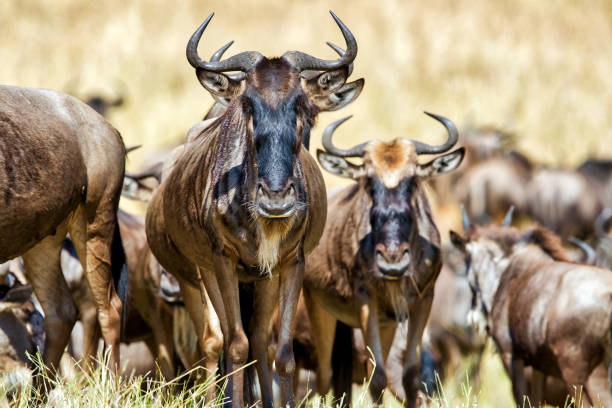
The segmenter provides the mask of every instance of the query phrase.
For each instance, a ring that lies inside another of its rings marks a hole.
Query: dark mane
[[[537,226],[524,233],[521,240],[525,242],[532,243],[539,246],[542,250],[555,260],[563,262],[569,262],[562,244],[560,237],[551,231],[541,226]]]
[[[469,235],[479,237],[485,237],[494,241],[501,245],[508,252],[517,242],[523,242],[536,245],[552,258],[557,261],[569,262],[562,244],[560,237],[553,232],[543,227],[539,226],[527,229],[522,232],[517,229],[512,227],[490,226],[477,226]]]

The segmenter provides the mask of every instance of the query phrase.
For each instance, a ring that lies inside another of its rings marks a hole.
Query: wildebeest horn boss
[[[437,147],[406,139],[397,139],[390,142],[372,141],[360,144],[349,149],[337,148],[331,141],[335,129],[348,118],[337,121],[328,126],[323,135],[324,150],[317,150],[318,161],[328,172],[353,179],[358,182],[329,194],[328,219],[319,247],[307,258],[304,291],[313,331],[318,360],[317,391],[323,395],[328,391],[334,376],[336,398],[346,392],[350,402],[350,380],[341,382],[349,386],[346,390],[338,389],[338,374],[331,372],[331,350],[352,350],[350,342],[342,347],[334,344],[333,333],[337,323],[361,328],[367,345],[372,351],[377,364],[369,386],[374,399],[380,402],[381,394],[387,383],[384,367],[384,357],[391,343],[398,321],[410,318],[403,371],[403,384],[407,397],[407,405],[413,408],[420,383],[420,345],[423,331],[429,315],[433,294],[432,288],[441,268],[440,239],[422,184],[423,179],[453,170],[460,164],[464,153],[463,148],[448,152],[457,141],[458,133],[452,122],[440,116],[428,114],[446,127],[448,135],[447,141]],[[444,153],[428,163],[418,164],[418,154]],[[357,166],[344,158],[358,157],[363,159],[363,164]]]
[[[44,310],[46,331],[53,334],[46,337],[43,359],[47,367],[56,368],[69,338],[70,332],[77,318],[77,311],[60,268],[60,254],[65,236],[70,234],[86,275],[96,307],[103,338],[111,348],[110,364],[117,368],[119,356],[120,319],[122,303],[115,290],[122,293],[121,282],[125,282],[127,269],[122,267],[125,261],[116,221],[116,213],[124,173],[125,149],[119,133],[101,116],[83,103],[67,95],[47,90],[6,86],[0,86],[0,210],[0,263],[22,255],[28,280]]]
[[[153,195],[147,212],[146,229],[152,251],[161,264],[178,279],[185,304],[195,324],[201,347],[206,348],[204,318],[207,293],[219,318],[224,340],[225,372],[237,370],[226,389],[233,405],[243,405],[243,370],[239,370],[247,361],[250,352],[256,361],[264,406],[272,407],[272,379],[266,353],[272,312],[279,305],[280,327],[275,363],[280,380],[282,406],[293,405],[292,382],[294,363],[292,344],[294,314],[302,283],[305,257],[318,243],[326,219],[326,197],[321,172],[306,148],[311,129],[319,111],[338,109],[356,99],[363,85],[363,80],[347,83],[348,72],[357,52],[356,40],[346,26],[332,13],[347,42],[347,50],[336,60],[322,60],[297,51],[286,52],[281,58],[268,58],[255,51],[244,52],[225,59],[220,58],[231,43],[223,47],[208,61],[201,60],[197,52],[198,43],[213,14],[194,33],[187,45],[187,57],[202,85],[217,98],[227,102],[226,110],[197,134],[190,136],[181,153],[165,166],[162,183]],[[241,316],[238,282],[254,282],[254,303],[242,309],[252,311],[252,317]],[[304,75],[306,70],[322,71],[316,76]],[[243,328],[243,319],[251,324]]]

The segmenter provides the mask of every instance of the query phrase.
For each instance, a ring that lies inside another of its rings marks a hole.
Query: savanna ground
[[[188,128],[200,119],[212,102],[185,59],[185,43],[193,31],[211,11],[217,12],[201,43],[200,55],[207,56],[231,39],[237,40],[228,53],[256,49],[267,55],[277,55],[294,48],[326,59],[336,56],[324,43],[329,40],[343,46],[342,36],[326,10],[333,9],[355,34],[359,47],[353,78],[365,77],[365,89],[357,101],[341,112],[321,115],[312,135],[312,152],[319,145],[322,128],[334,120],[352,113],[355,117],[337,132],[338,145],[353,145],[372,138],[391,139],[404,136],[435,143],[444,135],[439,125],[421,113],[426,110],[447,116],[461,126],[467,123],[497,125],[516,133],[517,148],[536,161],[554,165],[576,165],[587,157],[612,158],[612,2],[603,0],[538,2],[528,0],[386,1],[308,1],[276,2],[267,0],[229,1],[216,0],[171,2],[159,0],[86,2],[74,0],[7,0],[0,2],[0,83],[57,89],[83,97],[96,93],[112,96],[121,91],[128,98],[124,106],[110,113],[109,120],[120,130],[127,145],[143,144],[143,148],[129,155],[128,169],[135,170],[165,149],[181,143]],[[431,403],[444,407],[471,406],[489,407],[512,406],[509,384],[496,357],[490,352],[484,365],[481,389],[468,389],[460,373],[444,385],[444,393]],[[66,394],[77,398],[65,406],[97,405],[152,406],[173,406],[166,400],[128,397],[139,388],[138,379],[122,384],[118,392],[102,373],[83,388],[68,384]],[[121,205],[136,212],[145,210],[137,204],[125,202]],[[340,179],[325,175],[329,186],[344,182]],[[194,400],[176,400],[176,406],[182,405]]]

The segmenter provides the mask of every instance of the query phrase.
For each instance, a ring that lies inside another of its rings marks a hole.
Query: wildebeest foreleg
[[[527,394],[527,386],[525,377],[524,373],[525,369],[523,360],[513,355],[511,362],[511,375],[512,387],[515,400],[517,404],[522,405],[525,403],[523,401]]]
[[[231,401],[228,401],[228,405],[239,407],[244,406],[243,395],[243,386],[244,372],[242,368],[248,359],[249,343],[242,324],[239,299],[238,276],[236,269],[236,261],[221,253],[214,253],[213,258],[213,265],[215,265],[215,275],[219,290],[217,293],[209,288],[209,279],[205,278],[206,289],[219,316],[224,339],[224,345],[226,369],[226,373],[236,372],[230,377],[226,392],[231,393]],[[207,275],[207,271],[203,271],[203,277]],[[221,310],[224,310],[224,316],[222,316]]]
[[[295,372],[295,362],[293,350],[293,335],[295,327],[295,322],[294,320],[303,280],[304,272],[304,257],[302,248],[298,248],[296,256],[289,264],[281,266],[280,279],[279,330],[278,343],[278,347],[275,358],[277,372],[279,377],[281,396],[281,406],[286,407],[288,406],[293,407],[295,403],[292,386],[293,384],[293,376]]]
[[[279,282],[278,275],[272,278],[259,281],[255,283],[254,302],[254,314],[251,323],[250,332],[252,356],[256,361],[262,399],[264,407],[269,408],[273,407],[272,381],[271,368],[268,359],[268,346],[270,330],[270,324],[278,298]]]
[[[47,367],[54,371],[58,368],[58,364],[68,342],[71,331],[77,319],[77,310],[61,270],[60,261],[61,246],[66,232],[58,230],[55,236],[48,236],[28,251],[23,257],[27,278],[45,313],[45,329],[47,334],[45,340],[45,349],[43,355],[43,360]]]
[[[538,406],[544,402],[543,399],[544,391],[546,380],[546,376],[543,372],[532,367],[532,371],[530,389],[530,404],[533,406]]]
[[[337,321],[321,304],[314,301],[309,294],[308,290],[304,288],[304,296],[309,318],[316,355],[317,360],[316,387],[317,392],[321,395],[325,395],[330,391],[333,372],[332,367],[332,354],[334,341],[334,337]]]
[[[406,395],[406,406],[412,408],[416,406],[417,395],[420,388],[420,357],[422,337],[430,313],[433,295],[430,291],[426,296],[416,301],[409,314],[406,353],[404,360],[403,379],[403,384]]]
[[[361,287],[356,289],[356,300],[359,313],[361,328],[363,332],[366,344],[370,349],[374,357],[375,363],[374,373],[372,374],[370,382],[370,392],[373,399],[376,403],[382,403],[382,393],[387,384],[382,346],[380,336],[380,331],[378,313],[378,299],[367,287]]]

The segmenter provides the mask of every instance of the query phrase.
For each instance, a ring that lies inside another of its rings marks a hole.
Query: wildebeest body
[[[116,225],[116,211],[124,172],[125,150],[119,133],[98,114],[85,104],[69,96],[49,90],[0,86],[0,212],[0,262],[22,255],[25,263],[28,279],[45,312],[47,329],[51,328],[59,334],[47,337],[45,349],[44,362],[56,367],[77,314],[59,267],[61,244],[66,234],[70,233],[87,272],[88,281],[92,289],[105,342],[113,347],[118,345],[121,302],[115,291],[111,275],[111,245]],[[118,349],[111,352],[111,365],[118,363]],[[121,268],[116,261],[114,267]]]

